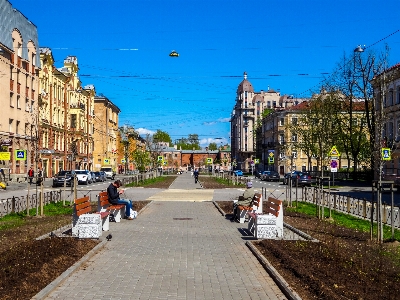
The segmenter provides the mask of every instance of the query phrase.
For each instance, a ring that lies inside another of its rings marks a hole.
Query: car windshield
[[[74,172],[77,174],[87,174],[87,172],[82,170],[78,170]]]
[[[71,173],[71,171],[60,171],[57,176],[61,176],[70,175]]]
[[[110,172],[113,170],[110,168],[101,168],[101,171]]]

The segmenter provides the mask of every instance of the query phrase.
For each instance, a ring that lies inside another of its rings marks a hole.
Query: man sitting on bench
[[[122,186],[122,184],[121,180],[116,180],[115,182],[110,184],[107,190],[108,199],[109,203],[116,205],[117,204],[124,204],[125,206],[125,218],[129,220],[133,220],[133,217],[130,216],[131,210],[133,207],[132,201],[127,199],[120,199],[120,194],[122,194],[123,190],[118,191],[117,189]]]
[[[237,213],[238,206],[250,206],[254,197],[255,193],[255,192],[252,187],[252,182],[250,181],[246,183],[247,188],[244,192],[242,196],[239,196],[238,201],[234,203],[234,209],[232,218],[230,218],[231,221],[235,220]]]

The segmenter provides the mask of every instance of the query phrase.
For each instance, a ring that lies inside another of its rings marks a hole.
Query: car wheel
[[[87,185],[89,184],[89,181],[87,179],[84,184]]]

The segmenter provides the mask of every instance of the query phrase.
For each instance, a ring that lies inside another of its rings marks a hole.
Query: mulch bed
[[[284,221],[289,224],[319,240],[321,242],[275,240],[260,240],[253,243],[258,249],[298,294],[304,299],[399,299],[400,291],[400,252],[398,243],[385,243],[381,245],[369,241],[369,234],[342,227],[327,221],[322,221],[318,218],[284,210]],[[227,213],[232,213],[232,201],[217,201],[218,205]]]
[[[231,188],[235,188],[240,187],[238,186],[244,187],[244,184],[238,185],[229,185],[222,183],[216,181],[214,177],[203,175],[204,176],[199,176],[199,180],[204,189],[220,189]]]
[[[66,216],[27,217],[24,224],[19,227],[0,231],[0,300],[11,299],[30,299],[96,246],[99,242],[98,240],[84,239],[80,240],[75,238],[69,237],[62,238],[58,237],[46,238],[40,240],[36,240],[37,237],[47,234],[59,228],[71,223],[71,215]],[[134,201],[134,209],[138,212],[151,201]],[[96,211],[97,205],[93,204],[92,211]]]

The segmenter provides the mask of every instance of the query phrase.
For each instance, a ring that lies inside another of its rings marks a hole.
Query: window
[[[31,104],[29,108],[30,113],[33,113],[34,103],[34,101],[31,101]]]
[[[353,118],[352,120],[352,124],[353,126],[357,126],[358,122],[357,118]]]
[[[297,142],[297,134],[292,134],[292,142]]]
[[[279,123],[280,126],[284,126],[284,118],[280,118]]]
[[[297,151],[292,151],[292,155],[293,159],[297,159]]]
[[[13,131],[13,122],[14,120],[13,119],[9,119],[9,132],[12,133]]]
[[[17,95],[17,109],[21,109],[20,99],[20,95]]]
[[[284,138],[284,134],[280,134],[279,137],[279,142],[280,144],[284,144],[285,139]]]
[[[71,121],[70,128],[76,128],[77,124],[77,115],[75,114],[71,114]]]
[[[20,121],[16,121],[15,133],[18,134],[19,134],[19,129]]]
[[[279,157],[280,159],[285,158],[285,153],[284,152],[280,152]]]
[[[10,107],[14,107],[13,96],[15,94],[11,93],[10,94]]]
[[[400,104],[400,85],[398,88],[397,86],[396,104]]]
[[[276,101],[273,101],[273,107],[276,108]]]
[[[297,125],[298,118],[297,120],[297,118],[292,118],[292,125]]]
[[[393,89],[389,90],[388,99],[388,106],[393,106],[394,102],[393,104],[393,90],[391,90]]]

